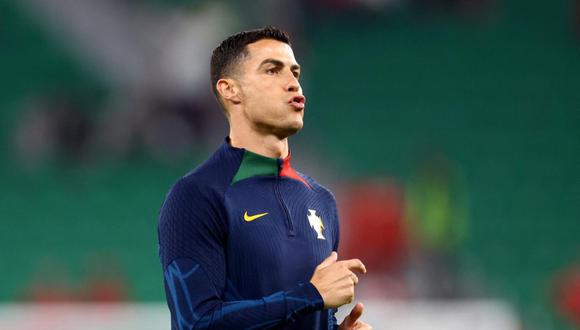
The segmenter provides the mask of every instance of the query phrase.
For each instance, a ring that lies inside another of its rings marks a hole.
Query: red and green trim
[[[291,154],[290,151],[287,157],[283,159],[283,161],[279,175],[282,177],[287,177],[301,182],[309,188],[312,189],[312,188],[304,178],[303,178],[292,168],[291,163]]]
[[[243,157],[240,166],[233,179],[232,184],[250,177],[259,176],[276,176],[285,177],[299,181],[311,189],[312,188],[305,179],[300,176],[291,166],[291,157],[290,153],[285,159],[277,158],[271,158],[260,155],[244,149]]]

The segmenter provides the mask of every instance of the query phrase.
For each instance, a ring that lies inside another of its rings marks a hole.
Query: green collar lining
[[[250,177],[257,176],[277,176],[279,172],[279,166],[278,159],[266,157],[252,152],[247,150],[244,150],[243,158],[239,168],[231,183],[232,184]]]

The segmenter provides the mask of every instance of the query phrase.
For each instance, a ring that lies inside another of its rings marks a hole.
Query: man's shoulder
[[[169,193],[183,193],[200,195],[222,195],[230,184],[239,166],[241,159],[241,155],[225,152],[221,146],[209,158],[177,180],[171,189]]]
[[[335,197],[331,190],[325,186],[321,184],[316,180],[308,175],[305,174],[299,171],[296,171],[297,174],[308,183],[312,190],[326,196],[334,202],[335,201]]]

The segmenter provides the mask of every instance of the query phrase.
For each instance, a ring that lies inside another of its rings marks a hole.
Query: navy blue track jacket
[[[309,281],[317,265],[338,248],[339,236],[337,209],[333,195],[311,178],[295,171],[290,164],[290,155],[285,159],[268,158],[240,148],[231,147],[228,137],[221,147],[204,163],[178,181],[169,192],[161,209],[158,227],[160,257],[164,273],[166,295],[171,315],[172,329],[336,329],[335,309],[324,309],[322,298],[317,290]]]

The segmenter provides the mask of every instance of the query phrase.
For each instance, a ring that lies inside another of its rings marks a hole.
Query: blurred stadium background
[[[70,0],[0,0],[0,222],[0,329],[79,329],[79,323],[91,329],[165,329],[169,328],[156,241],[157,211],[172,182],[204,159],[227,135],[227,126],[211,95],[207,68],[211,51],[223,37],[240,30],[274,24],[292,33],[295,52],[304,69],[303,87],[308,98],[304,131],[291,140],[296,167],[335,191],[341,209],[342,237],[340,257],[360,256],[370,270],[358,287],[357,299],[367,304],[366,318],[377,329],[572,329],[580,326],[580,1],[570,0],[306,0],[298,1]]]

